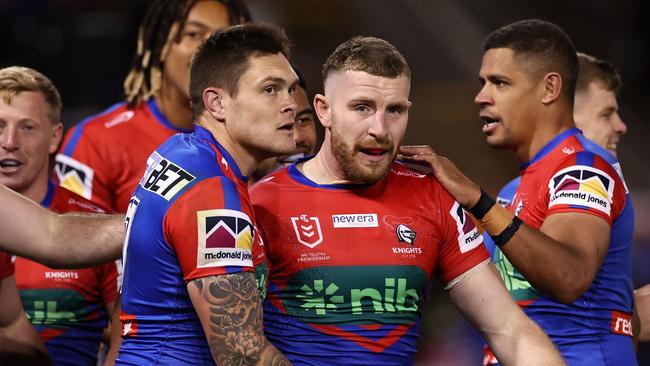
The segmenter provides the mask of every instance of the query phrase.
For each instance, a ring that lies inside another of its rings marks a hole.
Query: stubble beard
[[[340,169],[344,176],[342,178],[353,183],[364,184],[372,184],[384,178],[388,173],[395,158],[395,154],[389,159],[374,162],[366,161],[364,165],[354,158],[359,154],[358,150],[359,146],[356,143],[353,147],[346,144],[340,134],[332,130],[331,133],[331,150],[337,161]],[[392,153],[393,149],[393,142],[377,142],[385,146],[389,146],[388,151]]]

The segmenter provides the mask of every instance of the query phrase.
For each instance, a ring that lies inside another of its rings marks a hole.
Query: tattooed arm
[[[267,340],[263,333],[263,322],[261,301],[257,289],[254,274],[245,272],[213,276],[196,279],[189,282],[187,286],[190,297],[194,307],[198,314],[208,341],[213,357],[217,365],[268,365],[279,366],[290,365],[289,361]]]

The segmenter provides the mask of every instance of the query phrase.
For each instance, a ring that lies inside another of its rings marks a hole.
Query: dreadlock
[[[164,62],[163,55],[172,42],[180,42],[180,32],[190,11],[198,0],[156,0],[150,5],[144,19],[139,28],[136,54],[133,61],[131,69],[124,82],[124,89],[128,105],[131,109],[142,102],[147,100],[160,89]],[[251,21],[250,12],[242,0],[218,0],[226,6],[231,24],[235,25]]]

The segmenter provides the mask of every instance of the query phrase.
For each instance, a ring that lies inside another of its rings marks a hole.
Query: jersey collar
[[[304,157],[299,159],[288,167],[287,171],[290,177],[297,182],[304,185],[316,188],[320,188],[338,190],[343,190],[360,189],[370,187],[375,183],[359,184],[319,184],[313,181],[308,178],[297,168],[297,164],[308,161],[316,156],[312,156]],[[381,180],[382,182],[385,178]]]
[[[226,164],[238,179],[245,183],[249,180],[247,176],[243,175],[240,170],[234,159],[230,154],[214,137],[211,132],[204,128],[199,125],[195,124],[194,129],[193,135],[200,139],[207,141],[210,144],[217,148],[221,158],[225,159]]]
[[[535,163],[543,158],[562,142],[569,137],[581,134],[581,132],[578,128],[572,127],[556,136],[540,149],[534,157],[530,160],[520,165],[520,170],[525,170],[529,166]]]
[[[51,205],[56,187],[54,183],[50,180],[48,180],[47,185],[47,191],[45,196],[40,203],[42,207],[49,208]]]

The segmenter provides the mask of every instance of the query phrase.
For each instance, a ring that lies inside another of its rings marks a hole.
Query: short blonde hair
[[[12,99],[21,92],[37,92],[41,93],[49,106],[49,117],[52,124],[60,123],[60,118],[62,105],[60,95],[58,91],[51,81],[45,76],[39,72],[30,68],[18,66],[13,66],[0,69],[0,96],[7,104],[11,104]]]

